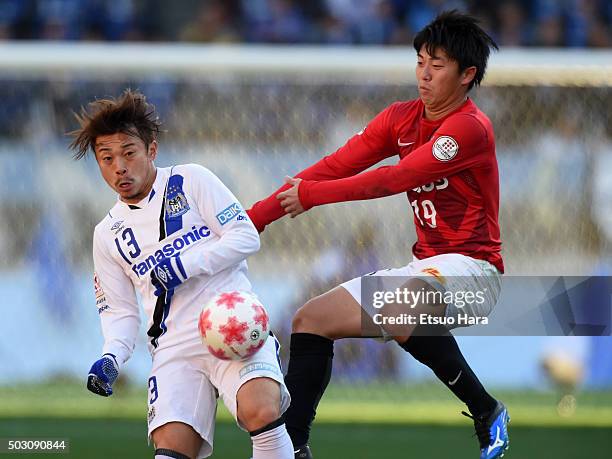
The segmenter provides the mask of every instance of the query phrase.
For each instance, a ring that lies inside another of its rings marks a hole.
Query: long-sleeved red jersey
[[[459,108],[442,119],[432,121],[425,119],[423,102],[417,100],[394,103],[376,116],[363,131],[353,137],[337,151],[296,175],[303,180],[299,187],[299,199],[305,209],[320,205],[346,201],[371,199],[405,192],[413,210],[418,242],[413,245],[413,254],[420,259],[447,253],[458,253],[479,259],[487,260],[503,272],[500,233],[498,221],[499,201],[499,179],[492,125],[487,116],[469,99]],[[263,200],[253,205],[248,214],[260,232],[270,223],[286,214],[275,196],[290,187],[285,185]],[[364,172],[364,170],[386,158],[398,154],[401,160],[394,166],[384,166]]]

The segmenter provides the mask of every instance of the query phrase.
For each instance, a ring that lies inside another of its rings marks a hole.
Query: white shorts
[[[249,380],[262,377],[266,377],[277,381],[281,388],[281,413],[285,412],[290,403],[290,395],[285,385],[280,366],[278,354],[280,346],[275,336],[270,336],[262,348],[249,359],[242,361],[225,361],[212,356],[201,342],[195,342],[189,345],[159,350],[154,356],[153,365],[148,383],[148,433],[150,441],[152,431],[168,422],[181,422],[192,426],[204,440],[197,458],[207,457],[212,454],[217,398],[220,394],[224,403],[239,425],[244,430],[237,419],[237,407],[236,396],[240,387]]]
[[[371,317],[380,311],[373,308],[362,300],[362,278],[368,276],[378,277],[381,282],[381,290],[391,291],[402,284],[409,277],[418,277],[426,281],[437,290],[445,292],[450,292],[454,295],[460,292],[478,291],[483,292],[484,301],[468,303],[458,306],[454,304],[447,304],[446,311],[446,316],[456,317],[460,314],[475,317],[486,317],[490,314],[498,300],[501,289],[501,275],[497,268],[487,261],[476,259],[460,254],[443,254],[419,260],[415,260],[404,267],[381,270],[362,277],[358,277],[341,284],[362,307],[365,312]],[[385,340],[392,339],[381,327],[382,336]],[[389,282],[385,282],[385,277],[390,277]]]

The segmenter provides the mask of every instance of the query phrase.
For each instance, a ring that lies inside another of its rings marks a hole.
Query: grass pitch
[[[445,390],[431,385],[412,387],[396,385],[348,386],[332,383],[322,402],[312,436],[313,450],[317,459],[398,458],[430,458],[477,459],[478,453],[471,421],[458,413],[464,408]],[[0,388],[0,438],[35,437],[58,437],[70,439],[70,452],[63,455],[76,458],[152,458],[153,452],[146,442],[146,391],[142,388],[117,387],[117,393],[108,399],[89,394],[81,384],[67,382],[63,384],[28,386],[15,388]],[[511,416],[511,447],[506,457],[512,458],[601,459],[612,457],[612,393],[580,394],[575,415],[561,418],[557,413],[555,393],[521,392],[495,392],[508,406]],[[250,441],[247,434],[238,429],[227,411],[220,405],[216,430],[214,458],[245,459],[250,457]],[[21,458],[61,457],[62,455],[20,454]]]
[[[419,424],[376,424],[364,423],[354,424],[319,422],[314,429],[312,439],[313,451],[317,459],[389,459],[393,458],[474,459],[478,458],[477,443],[471,427]],[[0,420],[0,438],[37,436],[70,438],[70,452],[62,455],[39,454],[29,455],[35,458],[64,456],[87,459],[128,458],[153,458],[153,449],[147,446],[144,420],[124,419],[84,419],[6,418]],[[520,426],[511,428],[511,447],[506,457],[523,459],[549,457],[559,459],[609,459],[612,445],[612,430],[604,428],[557,427],[534,427]],[[212,457],[222,459],[246,459],[250,457],[250,442],[247,434],[241,431],[231,422],[224,421],[217,424],[215,438],[215,451]],[[29,457],[26,453],[17,457]]]

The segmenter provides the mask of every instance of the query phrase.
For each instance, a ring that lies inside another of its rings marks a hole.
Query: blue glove
[[[113,394],[112,385],[118,377],[119,368],[115,356],[112,354],[104,354],[101,359],[97,360],[90,369],[87,381],[87,388],[92,392],[99,395],[107,397]]]
[[[180,256],[178,255],[169,258],[165,258],[158,263],[151,271],[151,281],[155,289],[154,295],[159,296],[165,291],[169,291],[173,290],[187,280],[187,275],[183,266]]]

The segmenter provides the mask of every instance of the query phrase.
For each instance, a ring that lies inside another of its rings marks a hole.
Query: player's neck
[[[465,94],[453,99],[442,105],[433,106],[429,106],[425,105],[424,111],[426,120],[435,121],[441,119],[445,117],[456,110],[462,105],[464,104],[467,99],[467,95]]]

